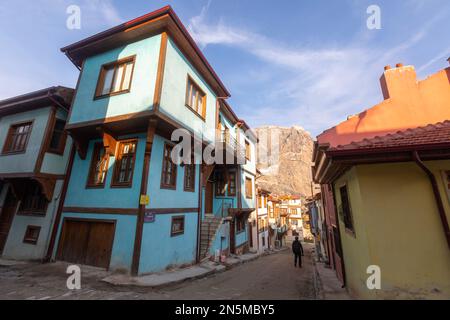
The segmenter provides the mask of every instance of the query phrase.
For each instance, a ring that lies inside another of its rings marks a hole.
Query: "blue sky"
[[[136,0],[132,1],[110,0],[3,0],[0,4],[0,71],[0,99],[57,84],[75,87],[78,71],[59,50],[63,46],[166,5],[171,5],[191,32],[206,56],[232,94],[230,102],[237,114],[254,127],[263,125],[302,126],[314,135],[381,101],[382,97],[379,87],[379,79],[386,64],[393,66],[398,62],[414,65],[420,79],[448,66],[446,59],[450,56],[450,2],[446,0],[391,0],[387,1],[325,0],[320,1],[298,0],[285,1],[265,0],[202,0],[182,1]],[[72,4],[80,5],[82,15],[80,31],[66,29],[66,8]],[[370,30],[366,28],[367,6],[377,4],[381,9],[382,30]]]

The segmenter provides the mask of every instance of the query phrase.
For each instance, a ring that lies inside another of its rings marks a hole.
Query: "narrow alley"
[[[82,267],[82,290],[69,291],[66,287],[66,264],[62,263],[50,264],[23,264],[0,267],[0,299],[29,299],[33,300],[64,299],[127,299],[131,300],[150,299],[192,299],[196,300],[211,299],[225,300],[244,299],[275,299],[280,300],[315,299],[319,298],[318,293],[321,289],[316,287],[319,282],[315,276],[315,266],[312,259],[311,247],[306,246],[303,268],[294,268],[291,252],[287,250],[257,259],[217,274],[204,278],[185,282],[160,289],[149,289],[151,288],[113,286],[101,281],[108,273],[99,269],[88,267]]]

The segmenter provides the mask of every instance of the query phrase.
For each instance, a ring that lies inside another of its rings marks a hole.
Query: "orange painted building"
[[[442,70],[421,81],[417,80],[416,73],[413,66],[403,66],[398,64],[396,68],[387,67],[380,80],[384,101],[354,116],[350,116],[349,119],[325,131],[317,137],[319,145],[328,144],[332,147],[382,135],[411,128],[423,126],[439,122],[445,119],[450,119],[450,67]]]

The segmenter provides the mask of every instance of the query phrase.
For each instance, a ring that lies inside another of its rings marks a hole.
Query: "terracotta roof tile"
[[[367,149],[379,149],[395,147],[418,146],[446,143],[450,143],[450,120],[446,120],[446,121],[428,125],[423,127],[411,128],[403,131],[399,131],[395,133],[382,136],[378,136],[369,139],[365,139],[345,145],[340,145],[331,149],[329,151]]]

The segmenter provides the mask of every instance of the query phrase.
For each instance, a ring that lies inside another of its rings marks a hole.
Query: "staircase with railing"
[[[210,256],[210,252],[211,246],[219,231],[221,226],[225,219],[228,215],[229,210],[227,209],[233,208],[234,203],[234,199],[222,199],[222,203],[214,215],[207,214],[202,222],[201,226],[200,247],[200,258],[203,260]]]
[[[208,258],[210,255],[210,249],[213,242],[223,221],[223,217],[218,217],[214,215],[206,215],[202,222],[201,226],[200,247],[200,257],[202,260]]]

